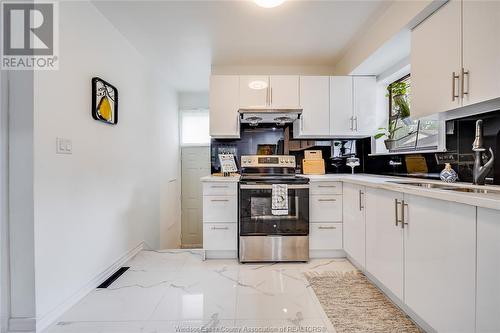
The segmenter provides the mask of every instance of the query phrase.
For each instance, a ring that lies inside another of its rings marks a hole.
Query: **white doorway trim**
[[[10,315],[10,277],[9,228],[8,223],[9,210],[9,205],[8,196],[9,198],[8,183],[9,176],[8,169],[8,152],[9,124],[8,109],[9,105],[8,100],[8,72],[4,71],[0,71],[0,332],[6,332],[8,328],[8,322]]]

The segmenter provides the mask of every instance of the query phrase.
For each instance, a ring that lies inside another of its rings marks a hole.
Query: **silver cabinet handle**
[[[469,81],[469,73],[468,69],[467,72],[463,67],[462,69],[462,77],[461,86],[462,98],[464,98],[464,96],[469,94],[468,89],[466,92],[465,89],[465,78],[467,74],[467,81]],[[469,90],[469,87],[468,88]]]
[[[228,188],[228,186],[226,185],[212,185],[211,188]]]
[[[399,222],[401,222],[399,218],[399,207],[400,203],[398,199],[397,198],[393,201],[395,201],[395,226],[397,227]]]
[[[334,202],[337,200],[335,199],[318,199],[319,202]]]
[[[354,118],[354,125],[355,123],[354,131],[358,131],[358,120],[357,116],[355,117]]]
[[[336,227],[332,226],[328,227],[324,226],[319,226],[318,229],[324,229],[322,230],[330,229],[328,230],[336,229]]]
[[[403,228],[404,230],[405,225],[408,225],[408,222],[406,220],[405,208],[408,208],[408,204],[403,200],[401,206],[401,228]]]
[[[319,188],[335,188],[338,186],[334,185],[318,185]]]
[[[227,202],[230,200],[226,199],[211,199],[212,202]]]
[[[271,86],[270,88],[270,105],[274,104],[273,103],[273,91]]]
[[[364,208],[364,206],[362,204],[362,196],[364,195],[364,191],[363,193],[360,189],[359,192],[359,209],[361,212]]]
[[[452,101],[455,101],[455,98],[459,98],[459,92],[455,93],[456,87],[456,80],[460,79],[459,78],[459,74],[458,76],[455,72],[452,72]]]
[[[230,228],[226,227],[217,227],[213,226],[212,228],[211,226],[211,230],[227,230]]]

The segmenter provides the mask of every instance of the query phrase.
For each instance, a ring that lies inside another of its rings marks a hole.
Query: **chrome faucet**
[[[493,167],[494,159],[494,154],[493,150],[489,147],[489,151],[491,155],[490,159],[483,165],[482,156],[486,150],[483,146],[483,120],[477,120],[476,124],[475,137],[472,150],[474,151],[475,157],[474,165],[473,170],[473,184],[480,185],[484,185],[486,177]]]

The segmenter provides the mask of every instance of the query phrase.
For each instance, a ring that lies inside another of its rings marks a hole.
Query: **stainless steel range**
[[[269,155],[241,156],[242,175],[239,187],[239,262],[292,261],[309,261],[309,179],[295,175],[295,156]]]

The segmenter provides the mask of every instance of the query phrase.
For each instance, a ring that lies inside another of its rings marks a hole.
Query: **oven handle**
[[[249,185],[241,184],[240,187],[240,189],[272,189],[272,185]],[[308,184],[305,184],[301,185],[288,185],[288,189],[309,189],[309,185]]]

